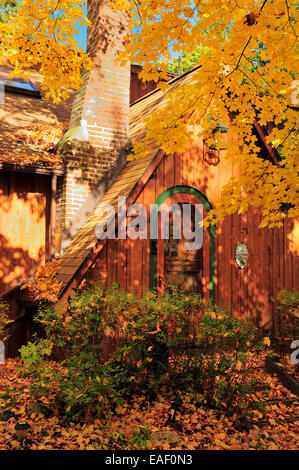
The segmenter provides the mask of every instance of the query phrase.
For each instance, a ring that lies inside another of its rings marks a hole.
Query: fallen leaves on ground
[[[134,401],[117,406],[113,409],[107,408],[101,419],[87,418],[85,423],[66,422],[62,417],[54,415],[47,417],[38,410],[32,413],[34,403],[29,390],[30,378],[21,377],[18,367],[20,363],[19,359],[10,360],[4,365],[0,366],[0,395],[4,394],[7,388],[23,391],[11,410],[14,416],[8,417],[1,413],[5,406],[4,400],[0,398],[0,450],[12,450],[20,448],[20,443],[16,438],[14,427],[17,421],[27,421],[31,427],[26,441],[23,446],[27,449],[38,450],[45,449],[98,450],[138,449],[142,448],[157,449],[216,450],[279,450],[296,449],[298,445],[298,408],[299,400],[278,382],[277,378],[266,374],[263,370],[264,357],[261,356],[252,372],[262,385],[261,390],[248,400],[248,422],[239,422],[236,416],[228,416],[216,409],[210,409],[205,406],[204,400],[195,402],[194,395],[186,391],[185,395],[181,395],[182,403],[176,414],[174,424],[165,424],[174,396],[166,388],[162,389],[155,402],[149,403],[142,395],[135,397]],[[154,447],[149,438],[150,434],[158,431],[173,430],[179,435],[179,444],[174,447],[164,443]],[[256,402],[263,403],[264,409],[259,408]]]

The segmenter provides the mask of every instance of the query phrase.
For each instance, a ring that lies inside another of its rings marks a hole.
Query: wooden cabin
[[[51,239],[55,225],[55,180],[63,175],[64,171],[61,159],[44,150],[46,140],[45,131],[57,122],[63,122],[69,120],[71,101],[63,102],[58,107],[45,100],[40,91],[41,75],[36,71],[32,71],[30,81],[8,78],[11,68],[5,64],[0,69],[0,79],[4,85],[2,103],[0,107],[0,238],[0,294],[12,288],[34,274],[37,268],[50,259],[52,253],[51,246]],[[40,129],[35,129],[38,124]]]
[[[157,240],[148,238],[97,240],[95,233],[101,204],[109,204],[117,209],[117,197],[126,196],[128,206],[135,203],[145,205],[147,212],[147,234],[150,234],[151,205],[202,204],[204,213],[210,210],[219,196],[222,189],[236,170],[226,151],[220,151],[219,161],[210,161],[204,157],[208,148],[200,141],[184,152],[166,155],[154,145],[146,158],[126,163],[118,176],[67,247],[62,256],[62,264],[58,278],[63,284],[62,296],[67,297],[75,286],[86,283],[96,284],[100,282],[107,287],[116,282],[121,288],[133,289],[140,294],[143,288],[164,289],[166,284],[181,279],[186,288],[195,288],[201,292],[206,302],[210,299],[218,304],[229,306],[239,315],[250,314],[259,327],[268,329],[274,327],[275,320],[273,298],[282,286],[288,289],[298,288],[299,225],[295,221],[285,220],[283,228],[260,229],[261,210],[250,210],[247,214],[227,216],[224,222],[204,231],[202,248],[197,251],[184,251],[184,240],[162,239],[160,233]],[[166,96],[158,89],[130,105],[130,136],[136,142],[143,140],[146,129],[141,120],[162,105]],[[261,157],[275,159],[276,155],[269,151],[263,130],[256,124],[255,132],[261,148]],[[248,260],[242,269],[236,261],[236,247],[243,242],[248,250]],[[184,85],[192,80],[193,72],[188,72],[170,82],[170,87]],[[183,259],[186,266],[180,265]]]
[[[32,315],[36,308],[34,304],[23,299],[21,288],[36,272],[43,265],[61,253],[61,207],[64,203],[65,192],[64,188],[68,175],[68,169],[59,155],[54,152],[52,148],[45,150],[47,142],[42,133],[51,130],[52,125],[66,123],[71,118],[73,95],[68,100],[57,105],[45,100],[40,88],[42,78],[37,70],[33,70],[29,82],[8,78],[11,68],[5,63],[0,69],[0,79],[3,85],[4,98],[0,104],[0,284],[0,297],[10,304],[10,312],[8,352],[13,356],[17,354],[18,348],[30,338],[32,333]],[[138,76],[141,67],[132,65],[130,71],[130,100],[137,96],[142,96],[157,86],[151,82],[143,85]],[[77,203],[74,197],[72,204]],[[29,136],[34,133],[34,139]],[[76,210],[72,207],[72,214]]]
[[[112,12],[105,2],[88,2],[88,13],[93,22],[88,35],[87,51],[94,61],[93,71],[85,74],[83,87],[67,102],[55,107],[36,94],[25,95],[7,87],[4,104],[0,105],[1,120],[0,153],[0,294],[11,306],[10,338],[7,345],[8,355],[16,355],[19,347],[32,335],[32,315],[37,306],[20,287],[39,267],[55,257],[62,261],[56,277],[61,284],[59,301],[67,300],[77,286],[101,284],[107,286],[117,283],[122,289],[133,289],[141,295],[143,287],[163,291],[168,283],[180,281],[186,289],[197,289],[205,300],[228,306],[238,315],[248,314],[261,329],[275,329],[277,316],[273,299],[280,288],[298,289],[299,223],[287,219],[281,229],[258,229],[262,214],[256,208],[243,215],[227,216],[222,224],[203,230],[203,243],[199,249],[185,251],[185,239],[164,239],[159,230],[157,239],[140,236],[135,239],[119,237],[120,223],[118,216],[104,219],[103,204],[108,204],[118,212],[119,197],[126,197],[127,206],[141,203],[146,209],[146,230],[149,235],[151,217],[157,221],[160,207],[175,204],[180,208],[202,206],[204,214],[214,206],[224,186],[237,171],[229,155],[230,136],[228,131],[228,151],[220,151],[216,159],[208,158],[207,148],[202,141],[194,142],[185,152],[166,155],[153,144],[148,155],[142,159],[128,162],[126,158],[133,142],[143,141],[146,130],[144,118],[162,106],[167,106],[167,95],[151,83],[143,86],[137,76],[138,67],[118,64],[114,59],[123,42],[125,18],[118,12]],[[18,128],[26,129],[36,123],[46,124],[51,119],[70,120],[69,129],[49,152],[41,152],[38,146],[14,139]],[[260,156],[278,164],[278,157],[266,143],[265,130],[256,125],[254,131],[260,145]],[[187,85],[194,79],[194,70],[169,80],[169,89]],[[108,232],[115,221],[117,237],[99,240],[96,234],[98,224],[105,222]],[[102,23],[109,16],[113,41],[97,36]],[[38,89],[39,74],[35,71],[33,75],[34,88]],[[125,220],[128,225],[135,215],[130,213]]]

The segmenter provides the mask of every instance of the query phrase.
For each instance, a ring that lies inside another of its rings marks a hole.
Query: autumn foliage
[[[260,350],[254,328],[245,320],[236,320],[226,311],[217,307],[204,307],[196,295],[182,295],[178,292],[157,298],[152,292],[146,292],[140,301],[132,294],[120,291],[115,286],[110,290],[100,288],[84,291],[74,297],[68,306],[55,310],[49,307],[41,309],[37,318],[44,330],[44,337],[23,347],[21,351],[22,360],[9,360],[5,366],[0,366],[0,449],[17,449],[21,447],[14,434],[15,421],[26,420],[30,425],[30,432],[23,447],[33,449],[179,449],[233,449],[237,450],[266,449],[294,449],[296,445],[296,398],[263,370],[265,356],[269,350],[269,338],[261,342],[266,344],[266,353]],[[178,437],[177,445],[152,443],[150,434],[162,430],[173,430]],[[60,354],[60,362],[52,362],[53,352]]]
[[[7,338],[5,327],[9,320],[9,315],[8,317],[9,309],[9,305],[4,301],[0,299],[0,341],[5,341]]]
[[[27,144],[32,151],[25,154],[12,153],[8,151],[4,154],[0,154],[0,161],[25,165],[40,165],[46,168],[49,167],[63,167],[63,161],[59,154],[56,152],[55,147],[57,143],[68,129],[68,121],[65,122],[53,121],[45,125],[41,124],[35,125],[19,132],[14,135],[13,138],[18,143]],[[6,133],[7,137],[12,137],[10,133]]]
[[[217,450],[296,450],[297,444],[298,418],[296,421],[296,398],[277,382],[277,378],[266,375],[263,371],[264,358],[260,357],[254,364],[251,374],[258,380],[263,382],[263,388],[252,397],[252,417],[251,426],[238,423],[234,416],[229,417],[217,410],[206,407],[203,402],[197,403],[187,389],[183,395],[180,408],[176,413],[177,433],[180,439],[176,446],[167,443],[154,446],[150,439],[151,433],[162,430],[173,430],[172,424],[167,422],[175,395],[166,389],[162,390],[155,402],[149,403],[143,395],[135,396],[131,402],[111,409],[107,401],[99,402],[105,415],[101,418],[90,419],[83,422],[67,422],[52,411],[48,405],[46,395],[44,399],[45,405],[38,405],[32,396],[30,388],[30,377],[24,376],[22,363],[18,360],[9,360],[4,366],[0,366],[0,450],[13,450],[22,448],[34,450],[108,450],[158,449]],[[14,429],[16,422],[26,420],[30,426],[28,437],[22,446],[16,438]]]
[[[129,33],[119,60],[136,62],[143,65],[140,77],[146,81],[155,80],[167,94],[168,105],[146,118],[147,130],[145,139],[133,147],[134,158],[146,156],[153,140],[167,154],[184,150],[189,143],[199,139],[219,149],[224,148],[223,136],[215,130],[217,122],[229,127],[229,151],[227,155],[235,164],[235,175],[224,187],[221,196],[207,216],[205,223],[212,223],[223,220],[227,214],[246,213],[250,207],[263,207],[261,227],[281,226],[285,217],[293,218],[299,215],[298,178],[299,163],[298,154],[298,42],[298,24],[296,2],[277,0],[252,1],[214,0],[196,3],[191,0],[159,0],[153,1],[111,0],[112,8],[127,11],[129,19]],[[44,79],[42,85],[48,99],[52,97],[56,102],[69,96],[68,89],[79,89],[82,84],[81,71],[92,67],[91,60],[78,46],[74,36],[76,23],[90,25],[77,0],[49,0],[45,2],[24,0],[21,8],[4,23],[0,23],[0,55],[6,58],[14,68],[12,76],[29,77],[31,67],[38,67]],[[186,86],[176,87],[170,94],[167,90],[167,73],[172,53],[197,55],[199,48],[198,67],[193,73],[193,81]],[[262,159],[254,128],[255,121],[262,127],[267,143],[272,149],[272,161]]]
[[[294,290],[290,291],[283,289],[278,292],[276,299],[276,306],[279,314],[278,319],[278,329],[275,341],[276,348],[281,357],[286,358],[289,354],[289,346],[292,341],[298,339],[299,335],[299,293]]]
[[[119,9],[124,8],[129,12],[131,29],[122,58],[136,61],[144,66],[140,75],[144,80],[156,80],[165,92],[168,105],[146,118],[147,130],[146,138],[135,146],[133,152],[136,158],[140,158],[148,153],[152,140],[167,154],[183,151],[189,143],[201,139],[219,149],[228,148],[227,157],[233,160],[235,175],[225,186],[220,197],[207,217],[206,222],[222,221],[227,214],[247,212],[249,208],[261,206],[263,210],[261,226],[281,226],[284,217],[295,217],[299,215],[298,178],[299,163],[298,154],[298,79],[298,22],[296,2],[280,0],[273,2],[268,0],[260,1],[210,0],[203,2],[194,2],[190,0],[158,0],[153,2],[124,0],[114,0],[113,5]],[[170,91],[162,80],[167,78],[168,63],[173,52],[191,57],[199,48],[198,65],[187,85],[175,87]],[[259,146],[254,131],[255,120],[266,134],[266,142],[272,149],[277,161],[270,162],[261,158]],[[217,122],[229,127],[229,143],[227,147],[220,132],[214,132]],[[286,210],[280,210],[283,203]],[[223,150],[220,158],[225,158]]]
[[[41,166],[45,168],[60,167],[62,166],[62,160],[59,155],[43,154],[30,153],[28,154],[18,154],[9,152],[5,152],[5,154],[0,154],[0,162],[14,163],[18,165],[26,165]]]
[[[246,396],[253,390],[254,382],[247,377],[246,368],[259,348],[257,333],[249,321],[236,319],[226,311],[217,308],[204,307],[198,295],[192,294],[188,296],[173,288],[172,292],[157,297],[153,292],[146,292],[139,301],[132,293],[123,292],[115,286],[110,289],[90,289],[74,297],[69,304],[54,308],[42,308],[37,318],[46,332],[46,337],[21,349],[21,354],[31,378],[33,395],[38,399],[52,396],[52,406],[58,408],[60,413],[76,418],[89,414],[96,416],[101,410],[98,406],[99,400],[107,400],[117,406],[141,389],[153,401],[164,384],[182,391],[186,388],[192,389],[195,397],[200,395],[207,405],[232,413],[237,408],[240,413],[247,400]],[[63,358],[61,373],[47,362],[53,352]]]
[[[39,268],[32,279],[26,283],[21,287],[22,290],[27,289],[32,299],[36,302],[53,303],[57,302],[62,283],[58,281],[55,277],[59,270],[61,264],[61,260],[54,260]]]
[[[28,144],[32,144],[37,147],[42,151],[48,151],[54,148],[57,143],[68,129],[69,123],[68,121],[63,122],[55,121],[54,120],[46,124],[38,124],[30,127],[23,131],[19,131],[16,135],[16,140],[21,143]]]
[[[42,2],[30,0],[24,0],[20,9],[9,16],[6,23],[0,23],[0,57],[7,59],[14,68],[11,77],[18,77],[25,78],[30,76],[30,68],[37,67],[43,76],[41,87],[46,93],[46,98],[51,98],[56,102],[69,97],[68,89],[78,89],[82,83],[81,74],[82,67],[89,69],[93,66],[90,58],[79,48],[75,38],[76,26],[76,20],[81,25],[89,23],[83,12],[81,1],[73,0],[47,0]]]

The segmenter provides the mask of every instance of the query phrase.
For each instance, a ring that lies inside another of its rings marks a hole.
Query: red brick
[[[63,181],[59,183],[57,190],[58,199],[57,204],[57,221],[59,221],[59,229],[66,227],[82,204],[86,201],[90,193],[117,158],[120,150],[128,142],[127,125],[129,112],[130,68],[129,63],[122,67],[115,61],[118,50],[122,47],[122,43],[126,30],[127,19],[122,12],[114,12],[109,7],[109,0],[88,0],[88,15],[93,25],[88,29],[87,51],[92,58],[95,67],[91,72],[83,71],[84,84],[78,92],[74,101],[70,123],[70,128],[79,126],[82,119],[87,121],[87,126],[90,144],[83,148],[69,148],[65,149],[64,157],[66,162],[66,176]],[[103,36],[105,29],[108,33]]]

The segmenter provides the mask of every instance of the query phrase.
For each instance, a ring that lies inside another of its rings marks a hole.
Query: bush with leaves
[[[297,339],[299,336],[299,293],[294,290],[290,291],[282,288],[277,295],[277,308],[279,312],[279,320],[280,336],[284,338]]]
[[[276,296],[276,302],[278,314],[278,334],[275,338],[273,344],[277,352],[283,357],[290,352],[290,345],[292,341],[299,338],[299,293],[294,290],[281,289]]]
[[[247,394],[254,391],[254,382],[247,379],[248,375],[246,370],[258,352],[264,347],[260,341],[258,331],[253,325],[249,318],[237,318],[227,309],[213,305],[204,305],[198,301],[198,296],[191,294],[186,295],[178,290],[172,288],[170,292],[166,292],[162,300],[164,313],[171,304],[171,311],[167,317],[168,337],[168,347],[170,354],[169,381],[182,389],[191,388],[196,396],[210,406],[224,408],[230,412],[236,407],[242,407],[245,403]]]
[[[9,306],[8,306],[7,302],[4,301],[0,299],[0,339],[1,341],[5,341],[8,337],[5,330],[5,327],[9,320],[8,314],[9,310]]]
[[[116,285],[109,289],[93,288],[79,293],[66,305],[57,309],[48,306],[41,308],[36,320],[44,326],[45,337],[21,348],[21,357],[25,364],[26,373],[30,374],[33,395],[38,399],[52,397],[57,411],[73,418],[102,413],[108,406],[120,404],[134,393],[145,393],[154,399],[163,383],[171,388],[184,390],[186,386],[193,388],[195,396],[204,396],[209,405],[231,408],[240,403],[240,399],[250,392],[250,385],[246,380],[246,361],[251,353],[251,348],[255,343],[256,331],[249,321],[237,319],[223,309],[203,305],[199,295],[192,293],[187,294],[174,287],[160,295],[146,290],[140,300],[133,294],[120,290]],[[64,356],[58,367],[48,360],[54,349]]]

